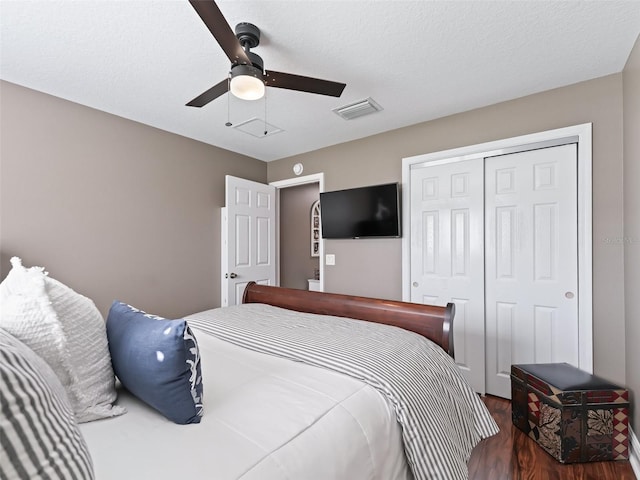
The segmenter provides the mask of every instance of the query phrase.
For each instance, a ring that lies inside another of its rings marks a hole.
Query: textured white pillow
[[[19,258],[10,259],[13,267],[0,286],[0,300],[1,304],[0,325],[32,349],[50,365],[67,391],[78,423],[119,415],[125,412],[124,408],[112,405],[116,399],[115,380],[108,347],[104,320],[92,301],[52,278],[40,267],[24,268]]]

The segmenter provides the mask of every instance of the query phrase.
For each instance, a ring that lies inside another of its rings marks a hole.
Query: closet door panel
[[[454,323],[454,338],[456,361],[466,378],[478,392],[484,392],[485,378],[484,328],[483,191],[483,158],[432,166],[424,165],[413,169],[411,175],[411,301],[441,305],[451,302],[456,303],[456,313]]]
[[[577,230],[577,153],[575,144],[561,146],[487,158],[485,164],[486,333],[487,355],[487,392],[510,399],[510,364],[568,362],[578,367]]]

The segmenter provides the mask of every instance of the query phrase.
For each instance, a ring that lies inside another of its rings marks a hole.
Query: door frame
[[[317,183],[319,187],[319,193],[324,192],[324,172],[320,173],[297,177],[271,182],[268,184],[276,188],[276,223],[277,227],[276,236],[276,277],[277,285],[280,285],[280,189],[309,184]],[[324,240],[321,235],[319,243],[319,268],[320,276],[319,291],[324,292]]]
[[[593,315],[592,300],[593,296],[592,231],[592,123],[577,125],[458,148],[451,149],[402,159],[402,199],[404,207],[402,214],[403,233],[402,244],[402,300],[409,301],[410,297],[411,237],[410,200],[411,196],[410,181],[411,169],[423,164],[437,165],[524,151],[570,143],[577,143],[578,199],[578,290],[579,368],[591,373],[593,372]]]

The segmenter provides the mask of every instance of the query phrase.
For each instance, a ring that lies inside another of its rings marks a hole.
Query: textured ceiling
[[[242,21],[254,23],[262,30],[262,42],[254,51],[263,57],[266,69],[322,78],[347,83],[343,96],[336,98],[272,88],[267,89],[266,121],[283,131],[262,138],[225,126],[227,115],[235,125],[254,119],[265,120],[265,103],[261,100],[248,102],[223,96],[199,110],[184,104],[227,76],[230,63],[188,1],[0,1],[0,78],[24,86],[262,160],[269,161],[541,91],[621,71],[640,30],[640,1],[617,1],[469,1],[218,1],[219,7],[232,27]],[[345,121],[331,110],[370,96],[385,109],[378,114]]]

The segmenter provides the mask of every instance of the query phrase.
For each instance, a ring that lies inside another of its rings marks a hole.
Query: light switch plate
[[[335,265],[335,255],[333,254],[326,254],[325,259],[325,264],[328,265]]]

